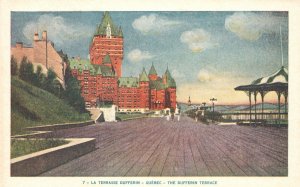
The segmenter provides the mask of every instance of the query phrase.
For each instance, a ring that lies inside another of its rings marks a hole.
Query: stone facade
[[[19,65],[21,61],[24,56],[33,64],[35,68],[39,65],[43,68],[43,73],[46,73],[48,69],[52,69],[56,74],[58,78],[58,79],[64,86],[64,75],[66,67],[66,63],[64,62],[62,58],[55,49],[54,47],[54,43],[48,40],[47,39],[47,32],[43,30],[42,37],[40,40],[38,33],[34,33],[34,38],[32,46],[30,47],[23,46],[23,42],[18,42],[17,41],[16,46],[11,47],[11,55],[14,56],[17,61]]]

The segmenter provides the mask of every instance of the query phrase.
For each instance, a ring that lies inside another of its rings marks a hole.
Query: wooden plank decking
[[[150,118],[114,123],[104,123],[83,127],[61,130],[56,132],[55,137],[91,137],[96,138],[98,149],[90,153],[58,167],[43,174],[43,176],[287,176],[288,172],[288,133],[287,128],[264,127],[228,126],[206,125],[194,122],[191,118],[184,117],[179,121],[168,121],[164,118]]]

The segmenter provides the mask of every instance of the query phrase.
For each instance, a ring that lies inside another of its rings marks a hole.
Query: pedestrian
[[[166,117],[167,121],[171,120],[170,119],[170,116],[168,114]]]

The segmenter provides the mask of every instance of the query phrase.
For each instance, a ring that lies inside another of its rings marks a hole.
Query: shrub
[[[18,66],[15,58],[13,57],[15,56],[11,56],[11,75],[14,76],[18,74]]]
[[[28,58],[24,56],[22,59],[20,66],[19,73],[19,77],[23,80],[30,83],[35,82],[34,68],[32,63],[26,59]]]

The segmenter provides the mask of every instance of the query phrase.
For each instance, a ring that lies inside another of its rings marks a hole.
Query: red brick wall
[[[106,54],[109,54],[112,62],[112,64],[116,72],[118,77],[122,77],[122,70],[123,50],[123,38],[119,37],[106,38],[105,36],[97,35],[93,37],[93,41],[90,48],[90,55],[91,63],[94,64],[102,64],[102,62]]]
[[[91,103],[92,106],[96,106],[96,102],[98,98],[100,102],[101,101],[112,101],[114,105],[115,103],[117,106],[118,102],[118,91],[117,78],[115,77],[104,77],[101,75],[90,75],[90,74],[89,70],[85,70],[81,73],[74,69],[72,71],[73,76],[77,78],[80,82],[81,90],[81,94],[85,101]]]
[[[166,93],[166,97],[167,95],[166,100],[166,107],[173,108],[175,109],[176,107],[176,88],[167,88]]]
[[[129,87],[119,87],[118,90],[118,94],[119,100],[118,104],[119,108],[141,108],[140,105],[140,92],[139,88],[133,87],[127,88]]]
[[[151,89],[151,98],[150,109],[157,110],[163,109],[166,108],[165,105],[165,90],[159,90]]]
[[[169,88],[165,90],[157,90],[149,88],[149,82],[140,82],[139,87],[118,87],[117,83],[118,77],[103,77],[102,75],[92,76],[88,70],[81,72],[81,73],[74,69],[73,68],[72,73],[80,82],[82,90],[82,95],[86,102],[90,102],[92,106],[96,106],[97,98],[101,101],[111,101],[120,108],[148,108],[154,110],[160,110],[166,108],[176,108],[176,88]]]
[[[100,79],[98,79],[97,85],[97,89],[99,89],[99,97],[100,101],[111,101],[115,104],[119,103],[118,102],[118,92],[117,77],[102,77],[102,75]]]
[[[140,106],[138,107],[143,108],[150,108],[150,95],[149,82],[140,82],[140,88],[139,86],[140,92],[140,100],[139,104]]]

